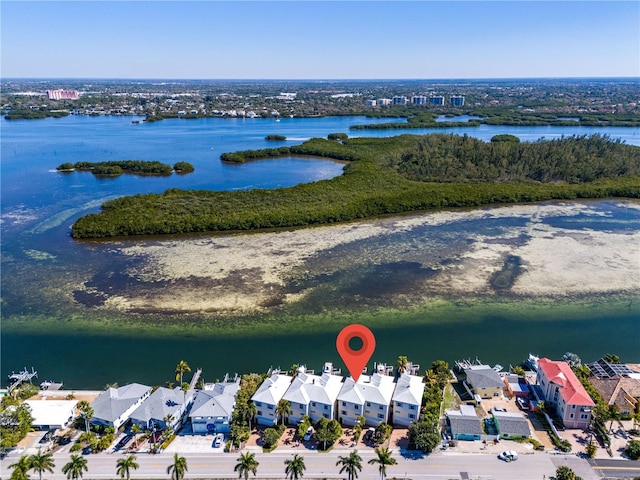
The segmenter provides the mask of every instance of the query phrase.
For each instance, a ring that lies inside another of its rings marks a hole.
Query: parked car
[[[514,461],[518,459],[518,455],[517,452],[513,451],[504,451],[498,455],[498,458],[506,462],[509,462]]]
[[[364,440],[368,440],[373,439],[375,432],[375,428],[371,427],[365,432],[364,439]]]
[[[303,437],[304,442],[305,441],[309,441],[310,440],[312,435],[313,435],[313,427],[309,427],[306,431]]]
[[[213,447],[218,448],[223,445],[224,439],[224,435],[220,433],[214,437],[213,446]]]

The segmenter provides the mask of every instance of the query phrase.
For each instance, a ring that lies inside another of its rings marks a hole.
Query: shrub
[[[625,447],[625,452],[628,457],[633,460],[637,460],[640,459],[640,441],[636,440],[633,440],[628,442],[626,449]]]
[[[344,133],[331,133],[327,136],[328,140],[340,141],[343,141],[348,139],[348,135]]]
[[[263,439],[264,443],[263,447],[265,451],[270,451],[275,449],[282,434],[275,428],[268,428],[264,430]]]

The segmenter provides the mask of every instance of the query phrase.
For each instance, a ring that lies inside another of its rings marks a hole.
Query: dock
[[[191,390],[195,389],[196,386],[202,373],[202,368],[198,368],[194,374],[191,380],[190,385],[190,390]]]
[[[28,382],[31,383],[32,379],[38,377],[37,370],[36,372],[32,366],[31,372],[27,371],[26,366],[23,370],[17,373],[12,371],[12,373],[8,375],[10,384],[8,388],[9,393],[24,383]]]

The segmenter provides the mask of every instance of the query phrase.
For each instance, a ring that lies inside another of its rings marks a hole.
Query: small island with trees
[[[194,172],[194,166],[187,162],[178,162],[173,166],[156,161],[123,160],[121,161],[89,162],[77,162],[73,164],[69,162],[64,163],[58,166],[56,170],[63,173],[75,171],[88,171],[97,176],[118,176],[122,174],[132,174],[150,176],[166,176],[171,175],[174,171],[178,174],[184,174]]]
[[[486,142],[467,136],[448,134],[421,135],[407,135],[385,138],[348,138],[342,141],[314,138],[296,146],[228,153],[221,156],[222,161],[241,163],[248,160],[289,155],[309,155],[347,162],[342,175],[335,178],[287,188],[228,192],[170,189],[163,193],[122,197],[103,204],[101,213],[87,215],[77,220],[71,229],[74,238],[87,238],[266,229],[337,223],[381,215],[446,208],[584,198],[622,197],[640,198],[640,147],[632,146],[604,135],[578,136],[524,143],[505,137]]]
[[[286,141],[287,137],[283,135],[274,134],[270,134],[265,137],[265,140],[270,141]]]

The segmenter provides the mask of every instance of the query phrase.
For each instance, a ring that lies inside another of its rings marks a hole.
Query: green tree
[[[405,372],[408,367],[410,363],[407,356],[400,355],[396,361],[396,367],[398,376]]]
[[[277,415],[281,416],[283,426],[285,423],[285,417],[287,417],[291,414],[292,410],[291,409],[291,405],[289,401],[284,399],[281,399],[278,403],[275,410]]]
[[[585,453],[588,457],[592,458],[596,455],[597,451],[597,447],[593,441],[591,441],[586,445],[585,449]]]
[[[30,459],[28,455],[22,455],[16,463],[9,465],[9,469],[13,470],[10,477],[11,480],[27,480],[30,478],[28,473],[31,468],[31,464]]]
[[[42,480],[42,474],[45,472],[53,473],[53,468],[55,465],[53,458],[53,454],[49,453],[43,453],[39,452],[29,457],[29,461],[31,468],[35,472],[39,474],[39,479]]]
[[[182,360],[177,364],[175,372],[176,373],[175,380],[179,382],[181,386],[183,383],[183,374],[187,372],[191,372],[191,369],[187,362],[183,360]]]
[[[255,454],[246,452],[237,459],[238,463],[234,466],[234,471],[238,473],[238,478],[244,477],[245,480],[248,480],[249,473],[253,473],[255,477],[257,470],[258,465],[259,467],[259,462],[255,458]]]
[[[248,423],[249,429],[251,432],[252,425],[252,421],[255,417],[257,414],[257,409],[256,405],[252,402],[251,401],[246,404],[246,407],[244,413],[244,417]]]
[[[321,444],[321,449],[325,450],[332,444],[339,439],[342,434],[342,428],[339,423],[335,420],[330,421],[323,417],[321,417],[315,426],[315,434],[317,439]]]
[[[62,471],[66,476],[67,480],[78,480],[82,478],[84,474],[84,472],[88,471],[87,460],[80,455],[71,455],[69,462],[62,467]]]
[[[296,480],[303,478],[303,473],[306,468],[304,462],[304,458],[298,454],[294,454],[293,458],[284,460],[285,466],[286,464],[285,473],[287,479]]]
[[[625,449],[625,453],[629,458],[633,460],[637,460],[640,459],[640,441],[638,440],[633,440],[629,441]]]
[[[616,354],[612,354],[608,353],[603,357],[606,362],[613,364],[618,364],[620,363],[620,359],[618,355]]]
[[[561,466],[557,468],[555,478],[557,480],[582,480],[582,478],[576,475],[574,471],[570,468],[566,466]]]
[[[375,448],[375,452],[378,458],[373,458],[369,460],[368,464],[377,464],[380,466],[378,468],[381,476],[381,480],[385,480],[386,474],[386,467],[389,466],[396,465],[397,463],[396,459],[392,457],[391,451],[387,448]]]
[[[514,374],[524,377],[525,375],[525,371],[522,366],[518,365],[514,367],[513,368],[512,370]]]
[[[26,437],[31,428],[33,420],[30,407],[21,401],[5,396],[2,401],[0,408],[0,449],[4,449],[13,447],[17,445],[19,441]]]
[[[88,401],[83,400],[78,403],[76,407],[85,421],[85,431],[88,432],[89,430],[89,425],[90,421],[94,414],[94,411]]]
[[[131,432],[134,436],[134,444],[137,448],[137,441],[138,443],[137,434],[138,434],[142,432],[141,428],[136,424],[134,423],[131,427]]]
[[[440,436],[437,432],[437,421],[434,415],[425,415],[425,419],[414,423],[409,427],[409,435],[410,443],[425,453],[430,453],[438,444],[440,440]]]
[[[339,459],[335,466],[341,466],[339,473],[343,473],[346,472],[348,476],[348,480],[353,480],[358,478],[358,474],[362,469],[362,458],[357,454],[357,450],[355,450],[348,455],[350,456],[338,456]]]
[[[179,454],[174,452],[173,463],[167,467],[167,472],[170,476],[171,480],[182,480],[188,470],[187,462],[186,458],[178,455]]]
[[[123,458],[118,459],[117,464],[117,468],[116,473],[123,479],[129,480],[131,470],[136,470],[139,468],[139,464],[136,461],[137,456],[133,455],[128,456]]]

